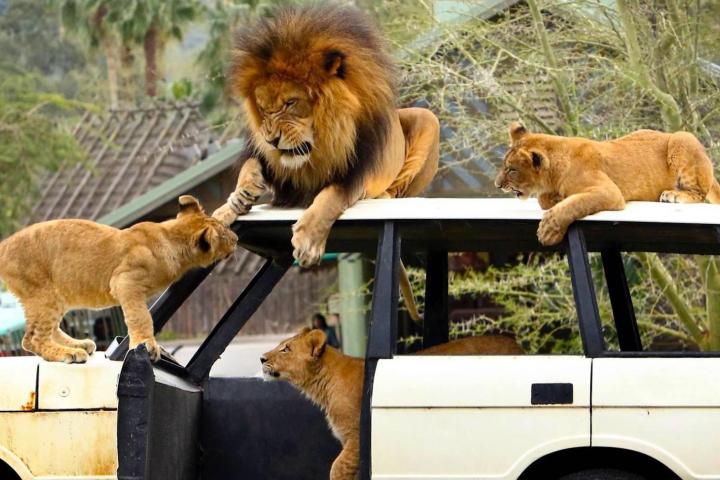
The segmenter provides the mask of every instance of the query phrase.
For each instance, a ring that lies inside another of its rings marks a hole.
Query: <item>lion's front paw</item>
[[[157,362],[161,357],[162,350],[155,339],[152,337],[141,341],[134,345],[131,342],[130,348],[132,349],[136,348],[140,344],[144,344],[148,352],[150,358],[152,362]]]
[[[230,225],[237,219],[238,215],[229,204],[226,203],[217,209],[213,212],[212,217],[216,219],[226,226]]]
[[[314,230],[302,225],[298,222],[293,227],[293,235],[291,241],[293,248],[293,255],[301,267],[307,268],[319,264],[325,251],[326,236],[318,230]]]
[[[538,239],[542,245],[549,246],[559,244],[563,239],[568,228],[559,222],[552,210],[548,210],[545,214],[539,225],[537,232]]]

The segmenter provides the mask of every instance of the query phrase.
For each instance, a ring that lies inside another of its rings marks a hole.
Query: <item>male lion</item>
[[[261,357],[263,373],[267,380],[281,379],[289,382],[308,397],[325,412],[332,432],[342,445],[342,450],[331,466],[330,480],[355,480],[359,466],[359,424],[364,374],[364,359],[346,356],[338,350],[327,345],[325,333],[320,330],[303,329],[299,334],[281,342],[276,348]],[[521,355],[523,351],[512,338],[499,335],[487,335],[460,339],[419,351],[419,355]]]
[[[364,198],[415,196],[424,190],[437,170],[439,154],[439,122],[433,113],[421,108],[396,109],[395,70],[376,28],[363,13],[350,7],[317,4],[284,8],[238,34],[229,79],[232,91],[242,102],[250,133],[247,157],[241,169],[235,190],[224,205],[212,214],[227,225],[249,211],[263,193],[271,191],[273,205],[308,208],[292,228],[293,255],[305,267],[320,263],[332,225],[345,209]]]
[[[649,130],[640,130],[620,138],[601,142],[582,138],[530,133],[521,123],[513,122],[510,126],[511,146],[505,156],[503,167],[495,179],[496,186],[521,198],[537,193],[540,207],[546,210],[538,229],[538,240],[544,245],[553,245],[562,241],[569,225],[578,219],[603,210],[623,210],[627,201],[655,201],[677,203],[702,203],[706,198],[712,203],[720,203],[720,186],[714,178],[712,162],[696,137],[686,132],[666,133]]]
[[[97,347],[92,340],[77,340],[64,333],[58,326],[63,315],[72,309],[83,308],[99,309],[118,305],[122,307],[130,339],[130,349],[144,342],[152,360],[157,361],[162,353],[154,337],[152,318],[147,307],[147,298],[163,290],[190,269],[209,265],[232,254],[236,247],[237,235],[215,219],[206,215],[198,201],[188,194],[179,197],[180,210],[176,218],[159,223],[143,222],[123,230],[85,220],[66,219],[39,223],[21,230],[0,243],[0,277],[22,304],[27,323],[22,345],[25,350],[39,355],[47,361],[63,361],[69,363],[84,363]]]

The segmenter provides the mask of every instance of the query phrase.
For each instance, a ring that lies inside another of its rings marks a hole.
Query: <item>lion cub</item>
[[[326,345],[326,334],[320,330],[311,330],[306,328],[297,335],[281,342],[276,348],[261,357],[263,373],[266,379],[278,379],[288,381],[307,396],[325,412],[332,431],[342,445],[342,450],[333,463],[330,474],[330,480],[354,480],[359,468],[359,424],[364,374],[364,360],[342,354],[339,350]],[[509,337],[489,335],[461,339],[433,347],[416,353],[430,355],[523,354],[522,349]]]
[[[640,130],[615,140],[603,141],[531,133],[517,121],[510,125],[511,146],[505,156],[503,167],[495,179],[495,186],[522,198],[537,194],[540,207],[547,210],[538,228],[538,240],[545,245],[553,245],[562,241],[569,225],[578,219],[603,210],[623,210],[627,201],[655,201],[677,203],[699,203],[707,199],[712,203],[720,203],[720,186],[714,177],[712,162],[696,137],[686,132],[666,133],[649,130]]]
[[[179,198],[180,210],[176,218],[160,223],[144,222],[122,230],[84,220],[55,220],[29,226],[0,243],[0,277],[22,304],[26,319],[26,330],[22,343],[23,348],[49,361],[84,363],[97,347],[92,340],[77,340],[65,334],[58,326],[62,316],[71,309],[84,308],[99,309],[118,305],[122,307],[130,338],[130,349],[144,342],[153,361],[160,359],[160,349],[154,338],[152,319],[146,303],[148,297],[163,290],[192,268],[206,266],[233,253],[238,236],[218,221],[206,215],[198,201],[193,196],[185,195]]]

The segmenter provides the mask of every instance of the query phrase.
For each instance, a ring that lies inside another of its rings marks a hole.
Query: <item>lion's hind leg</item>
[[[423,192],[433,179],[437,171],[439,160],[439,121],[431,111],[420,108],[407,108],[398,110],[399,117],[406,143],[406,157],[402,169],[387,191],[390,197],[411,197],[416,196]]]
[[[714,180],[712,164],[703,147],[693,135],[685,132],[679,132],[672,135],[668,145],[668,165],[670,170],[676,173],[675,188],[663,191],[659,198],[659,202],[672,203],[700,203],[704,201],[713,185]]]
[[[23,348],[40,356],[47,361],[71,363],[85,363],[88,359],[88,352],[82,348],[64,345],[55,340],[56,332],[63,313],[62,309],[54,299],[51,292],[37,292],[33,299],[22,302],[26,319],[26,332],[23,342]]]
[[[72,348],[79,348],[85,350],[91,356],[96,350],[96,346],[95,342],[89,339],[84,339],[82,340],[76,339],[70,336],[57,327],[52,333],[52,339],[57,343]]]

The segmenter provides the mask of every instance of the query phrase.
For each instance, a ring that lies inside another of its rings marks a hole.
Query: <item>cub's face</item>
[[[510,127],[511,146],[505,155],[502,167],[495,179],[495,186],[507,193],[511,192],[521,199],[525,199],[530,195],[538,192],[542,182],[543,168],[545,161],[543,154],[529,147],[523,141],[529,133],[525,127],[515,121]]]
[[[308,163],[314,145],[312,115],[312,103],[306,89],[292,81],[277,79],[273,79],[256,88],[254,94],[254,108],[258,125],[255,134],[258,145],[264,145],[266,153],[274,151],[279,155],[281,164],[288,169],[297,169]]]
[[[269,380],[281,379],[297,384],[301,384],[311,378],[315,373],[321,357],[325,349],[326,339],[324,331],[305,329],[297,335],[281,342],[277,347],[266,353],[260,358],[264,377]]]
[[[511,192],[521,199],[526,199],[530,194],[535,193],[540,183],[540,166],[542,162],[541,158],[538,153],[534,153],[519,147],[511,147],[506,154],[504,159],[502,168],[497,175],[495,181],[495,186],[507,193]]]
[[[228,257],[233,254],[237,245],[238,237],[233,231],[214,218],[206,215],[200,203],[193,197],[189,195],[184,195],[179,198],[180,210],[176,218],[185,235],[189,236],[189,242],[192,247],[192,256],[198,266],[207,266],[217,261]]]

